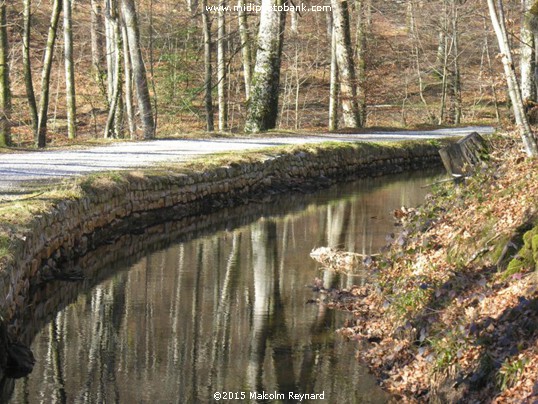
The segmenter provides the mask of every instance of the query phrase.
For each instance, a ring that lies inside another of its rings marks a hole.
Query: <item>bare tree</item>
[[[498,42],[507,83],[509,93],[516,122],[528,156],[538,157],[538,143],[531,129],[524,111],[524,107],[518,82],[516,77],[512,54],[505,26],[504,15],[502,0],[497,0],[497,7],[493,0],[487,0],[491,20]]]
[[[298,21],[299,13],[297,9],[293,4],[290,8],[290,15],[291,19],[290,26],[290,30],[293,35],[297,35],[299,33],[298,26]]]
[[[445,47],[446,37],[446,26],[439,28],[438,33],[438,41],[437,48],[436,59],[434,67],[435,71],[439,76],[444,66],[445,53],[446,45]],[[442,24],[445,25],[447,24]]]
[[[74,73],[73,50],[72,19],[72,0],[63,0],[63,14],[64,18],[63,22],[64,36],[64,61],[65,67],[66,89],[67,124],[68,138],[72,139],[76,137],[76,97]]]
[[[202,19],[204,38],[204,55],[205,77],[204,85],[205,89],[205,98],[204,96],[206,115],[206,130],[210,132],[214,130],[214,125],[212,93],[212,82],[211,41],[211,22],[207,8],[207,0],[202,0]]]
[[[253,63],[252,51],[250,35],[247,22],[247,15],[245,11],[245,4],[244,0],[238,0],[238,21],[242,52],[243,72],[244,76],[246,100],[250,98]]]
[[[108,93],[109,109],[103,137],[117,137],[121,136],[122,117],[123,113],[120,71],[121,60],[120,51],[120,42],[119,17],[116,2],[107,0],[106,15],[106,31],[107,53],[108,89]]]
[[[198,0],[187,0],[187,4],[190,14],[193,15],[196,13],[196,10],[198,6]]]
[[[35,142],[37,147],[42,148],[46,146],[47,120],[49,101],[49,89],[54,47],[56,41],[59,18],[62,6],[61,0],[54,0],[48,34],[42,71],[41,84],[41,94],[39,108],[38,127],[35,136]]]
[[[225,14],[226,0],[220,0],[219,4],[218,19],[217,58],[217,86],[219,110],[219,131],[226,131],[228,128],[228,107],[226,91],[226,72],[227,68],[226,63],[226,31]]]
[[[451,23],[453,41],[452,54],[453,69],[452,76],[452,91],[451,95],[452,99],[452,120],[454,124],[459,125],[461,120],[462,111],[461,104],[461,88],[460,55],[459,36],[460,38],[459,27],[459,11],[458,4],[459,0],[451,0]]]
[[[6,2],[1,0],[0,5],[0,146],[5,146],[10,145],[11,141],[10,130],[11,98],[11,94],[9,73],[8,56],[9,52],[8,47],[8,37],[6,11]]]
[[[425,87],[422,68],[423,56],[421,46],[421,35],[414,20],[410,25],[411,30],[410,32],[412,40],[412,54],[414,61],[414,66],[416,70],[416,76],[418,80],[418,91],[420,99],[427,112],[429,120],[432,121],[435,119],[435,115],[430,110],[428,102],[425,96]],[[438,70],[439,77],[445,77],[446,72],[444,71],[446,67],[445,58],[446,47],[445,44],[446,40],[445,29],[444,27],[440,29],[444,34],[438,39],[443,41],[441,60],[443,62],[436,61],[436,67]],[[416,20],[415,15],[415,5],[413,1],[411,1],[408,11],[411,19]],[[443,82],[443,93],[445,92],[445,86]],[[438,46],[437,53],[438,57],[440,51]],[[444,102],[443,95],[442,96],[442,102]]]
[[[485,17],[483,20],[484,31],[483,46],[483,52],[485,56],[487,65],[487,70],[490,76],[489,85],[493,99],[495,111],[496,121],[500,126],[501,120],[498,98],[495,83],[493,77],[493,64],[491,58],[490,51],[489,34],[487,31],[487,21]]]
[[[441,63],[439,65],[439,58],[436,59],[436,67],[441,74],[442,80],[442,86],[441,101],[438,124],[440,125],[444,123],[459,124],[461,119],[461,85],[459,35],[459,11],[458,4],[459,0],[443,0],[443,9],[441,34],[439,40],[444,39],[443,45],[438,47],[438,53],[442,51]]]
[[[333,19],[332,14],[331,12],[327,12],[326,14],[325,12],[326,23],[327,33],[326,31],[327,39],[330,41],[332,39],[333,31]],[[331,3],[331,0],[324,0],[323,4],[326,6],[330,7]]]
[[[536,89],[534,75],[534,71],[536,66],[535,61],[535,36],[530,26],[530,10],[535,0],[522,0],[522,11],[523,17],[521,25],[520,63],[521,75],[521,87],[522,97],[524,102],[536,100]]]
[[[38,115],[31,68],[30,47],[31,19],[31,0],[24,0],[23,7],[23,34],[22,38],[23,48],[23,69],[27,100],[29,107],[32,123],[32,127],[35,133],[37,131],[38,123]]]
[[[107,88],[108,114],[104,132],[104,138],[112,137],[115,138],[122,136],[123,104],[123,100],[121,88],[121,47],[120,42],[121,42],[119,26],[120,20],[117,0],[105,0],[105,28],[106,50],[107,78]]]
[[[338,92],[339,88],[338,79],[338,69],[336,57],[336,37],[334,31],[334,26],[331,22],[332,31],[331,42],[331,58],[330,73],[329,116],[329,125],[328,123],[329,130],[334,130],[338,129]]]
[[[439,70],[442,81],[441,86],[441,95],[440,100],[438,124],[441,125],[445,122],[446,116],[447,98],[449,87],[449,57],[452,52],[453,42],[453,37],[450,37],[448,33],[449,27],[449,19],[448,0],[443,0],[443,8],[441,26],[441,32],[444,34],[439,39],[444,41],[442,47],[438,47],[438,54],[441,49],[442,51],[441,64],[436,66],[440,69]]]
[[[122,0],[121,6],[129,44],[129,50],[137,98],[137,102],[142,124],[142,131],[144,139],[150,139],[155,137],[155,127],[148,86],[146,71],[143,60],[140,45],[138,20],[133,0]]]
[[[368,21],[365,17],[365,4],[364,0],[356,0],[355,4],[357,17],[356,24],[356,49],[357,71],[357,91],[359,115],[361,119],[361,126],[365,126],[367,114],[366,107],[366,57],[367,53],[366,48],[367,40],[367,33],[369,29]]]
[[[285,24],[285,16],[284,11],[277,11],[283,4],[283,0],[262,0],[259,31],[258,36],[258,45],[251,92],[244,131],[254,133],[274,128],[277,120],[280,78],[281,59]]]
[[[105,59],[104,54],[103,31],[103,17],[102,8],[100,0],[91,0],[91,31],[90,29],[91,41],[92,65],[93,73],[98,80],[101,80],[101,76],[103,72],[103,64]]]
[[[357,98],[357,85],[354,65],[352,56],[348,5],[346,0],[331,0],[336,46],[336,54],[340,79],[341,102],[342,104],[344,124],[348,127],[360,127],[362,122],[359,113]]]
[[[129,54],[129,45],[126,27],[122,23],[121,35],[122,39],[124,59],[125,99],[125,106],[126,110],[129,133],[131,139],[136,139],[136,131],[135,114],[133,104],[133,78],[130,55]]]

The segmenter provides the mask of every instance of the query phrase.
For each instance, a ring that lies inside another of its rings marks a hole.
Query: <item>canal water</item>
[[[178,223],[160,224],[138,234],[119,237],[81,261],[87,278],[84,282],[49,284],[35,292],[36,300],[27,321],[25,339],[29,342],[37,360],[34,370],[29,376],[16,382],[11,397],[13,403],[187,403],[228,402],[299,402],[288,394],[317,394],[325,399],[311,402],[342,403],[382,403],[389,399],[355,358],[357,344],[345,341],[335,333],[349,315],[331,310],[311,301],[321,297],[308,286],[320,281],[327,287],[345,287],[355,283],[368,281],[367,277],[349,277],[322,270],[308,255],[314,247],[329,246],[362,253],[376,253],[386,242],[386,235],[394,231],[394,220],[389,212],[401,206],[414,206],[422,202],[433,174],[421,174],[368,179],[336,186],[309,195],[298,194],[282,196]]]

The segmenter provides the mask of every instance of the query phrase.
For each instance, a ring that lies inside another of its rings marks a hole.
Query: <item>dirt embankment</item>
[[[340,332],[350,338],[361,341],[360,357],[380,379],[384,387],[392,393],[410,401],[429,402],[537,402],[538,391],[538,161],[526,159],[518,139],[508,136],[493,140],[491,157],[472,178],[460,184],[447,183],[438,185],[425,205],[419,209],[401,209],[394,213],[401,224],[382,258],[377,259],[378,280],[373,284],[341,292],[347,299],[336,299],[329,304],[354,312],[354,318]]]

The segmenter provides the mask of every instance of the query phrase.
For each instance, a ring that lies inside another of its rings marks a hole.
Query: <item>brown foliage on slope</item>
[[[538,243],[538,162],[527,160],[513,137],[502,137],[493,141],[493,152],[489,161],[473,177],[458,185],[442,185],[422,208],[403,210],[402,229],[383,259],[377,260],[380,281],[367,287],[353,288],[350,292],[356,296],[353,306],[341,307],[353,311],[355,321],[339,331],[345,336],[362,342],[359,356],[381,380],[386,389],[409,400],[455,402],[462,399],[469,400],[505,402],[534,402],[538,397],[538,277],[536,266]],[[535,257],[523,259],[525,248],[530,245]]]

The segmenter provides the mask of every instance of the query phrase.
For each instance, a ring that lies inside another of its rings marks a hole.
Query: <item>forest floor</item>
[[[383,387],[401,399],[413,402],[500,402],[535,403],[538,397],[538,161],[527,158],[516,135],[496,136],[490,143],[490,156],[472,177],[458,184],[450,182],[439,184],[423,206],[416,209],[402,208],[394,212],[399,230],[388,237],[389,243],[381,257],[375,257],[371,270],[378,274],[372,284],[326,294],[329,305],[353,313],[353,317],[339,332],[348,338],[360,342],[359,356],[379,379]]]

